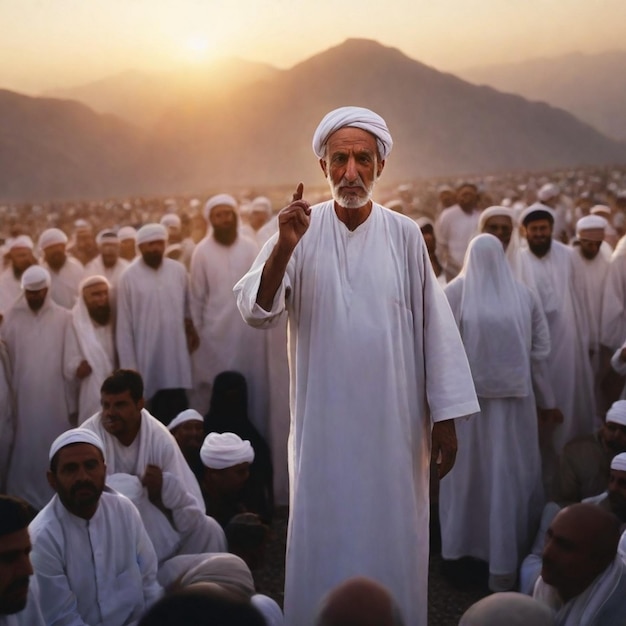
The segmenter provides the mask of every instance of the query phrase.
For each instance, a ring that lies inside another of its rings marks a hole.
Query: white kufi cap
[[[156,241],[167,241],[168,237],[168,233],[166,229],[162,224],[150,223],[141,227],[137,232],[137,238],[136,236],[137,245],[139,245]]]
[[[64,432],[55,439],[52,444],[49,451],[49,459],[50,461],[59,450],[68,445],[78,443],[85,443],[90,444],[98,448],[104,456],[104,446],[99,436],[92,430],[85,428],[74,428]]]
[[[626,471],[626,453],[621,453],[614,456],[611,462],[610,468],[615,470],[622,471]]]
[[[203,210],[203,215],[206,221],[208,221],[212,210],[218,206],[229,206],[236,212],[238,208],[238,204],[234,197],[228,194],[222,193],[213,196],[207,200]]]
[[[626,400],[619,400],[614,402],[607,413],[605,419],[607,422],[611,422],[626,426]]]
[[[49,272],[44,268],[38,265],[32,265],[23,272],[21,279],[21,286],[24,291],[38,291],[45,288],[49,288],[51,283],[51,278]]]
[[[206,467],[219,470],[231,467],[246,462],[251,463],[254,459],[254,450],[248,440],[243,440],[237,435],[231,432],[221,433],[211,432],[205,439],[200,451],[200,455],[202,462]]]
[[[178,414],[167,426],[169,431],[172,432],[175,428],[184,423],[190,421],[198,421],[202,423],[204,422],[203,416],[197,411],[193,409],[188,409]]]
[[[58,244],[67,244],[68,238],[63,231],[57,228],[50,228],[43,231],[40,236],[38,242],[38,247],[42,250],[50,246]]]

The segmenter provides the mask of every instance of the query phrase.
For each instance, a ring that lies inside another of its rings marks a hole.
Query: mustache
[[[71,494],[74,495],[80,490],[87,489],[96,493],[99,491],[95,484],[89,481],[83,481],[73,485],[70,491]]]

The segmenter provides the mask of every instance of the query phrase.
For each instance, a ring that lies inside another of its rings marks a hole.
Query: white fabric
[[[256,594],[251,597],[251,603],[262,615],[267,626],[281,626],[285,623],[283,614],[278,604],[271,598],[263,594]]]
[[[51,281],[49,296],[59,305],[67,309],[72,309],[78,299],[79,285],[85,275],[83,266],[75,259],[71,257],[67,257],[64,264],[58,272],[51,269],[47,263],[43,262],[42,266],[46,268],[50,273]]]
[[[138,246],[142,244],[157,241],[167,241],[168,237],[167,229],[161,224],[150,223],[143,226],[137,231],[136,241]]]
[[[15,400],[11,386],[11,366],[7,349],[5,343],[0,339],[0,493],[6,493],[7,476],[14,442],[16,427],[15,419],[16,415]]]
[[[612,459],[610,467],[615,470],[622,471],[626,471],[626,453],[620,453]]]
[[[576,224],[576,232],[579,237],[585,231],[602,231],[602,235],[603,235],[608,223],[606,219],[597,215],[588,215],[579,219]],[[602,236],[598,239],[601,241],[604,237]]]
[[[626,300],[626,237],[624,237],[615,249],[608,268],[602,305],[601,318],[601,343],[613,351],[620,347],[626,339],[626,308],[624,304]]]
[[[546,359],[551,349],[547,323],[535,295],[524,285],[515,280],[506,260],[501,242],[490,234],[483,234],[471,241],[461,274],[444,289],[463,339],[480,403],[481,414],[457,423],[458,451],[455,466],[440,485],[440,514],[443,558],[454,559],[470,556],[488,561],[491,575],[515,575],[531,537],[532,530],[539,517],[543,500],[535,397],[532,392],[531,372],[536,363]]]
[[[189,421],[198,421],[203,423],[204,419],[202,415],[197,411],[193,409],[186,409],[180,413],[168,424],[167,428],[171,433],[177,427],[182,424]]]
[[[546,183],[538,190],[537,197],[540,202],[544,202],[553,198],[557,197],[560,193],[560,189],[556,184],[552,183]]]
[[[119,245],[120,240],[118,234],[111,230],[101,230],[96,237],[96,242],[98,246],[105,244],[114,244]]]
[[[106,277],[114,291],[116,289],[122,274],[129,264],[127,260],[120,258],[119,257],[113,267],[106,267],[103,262],[100,254],[97,257],[88,263],[85,267],[85,276],[89,276],[100,275]]]
[[[136,229],[131,226],[124,226],[119,229],[117,234],[120,241],[128,239],[132,239],[137,240],[137,233]]]
[[[43,250],[49,246],[68,243],[68,237],[63,231],[57,228],[49,228],[42,232],[38,240],[38,246],[40,250]]]
[[[27,235],[19,235],[13,239],[7,247],[7,251],[11,251],[17,248],[26,248],[32,250],[34,246],[31,238]]]
[[[156,580],[157,564],[155,552],[137,511],[130,501],[123,496],[106,492],[102,494],[96,514],[88,521],[72,515],[55,496],[33,521],[29,528],[33,546],[31,558],[40,589],[42,611],[47,624],[56,624],[100,626],[123,626],[135,624],[148,607],[160,597],[162,590]]]
[[[206,221],[209,222],[211,211],[218,206],[231,206],[235,212],[238,208],[238,204],[234,197],[228,194],[222,193],[213,196],[207,200],[203,210],[203,215]]]
[[[81,424],[100,409],[100,388],[105,379],[114,371],[116,362],[113,325],[110,323],[104,326],[98,325],[91,319],[82,295],[72,310],[72,325],[66,336],[64,367],[65,375],[68,380],[74,379],[79,365],[84,359],[90,366],[92,371],[89,375],[79,381],[78,416],[78,424]]]
[[[51,445],[48,456],[49,460],[51,460],[59,450],[69,445],[79,443],[84,443],[92,445],[98,448],[104,456],[104,446],[100,438],[95,432],[86,429],[74,428],[66,431],[56,438]]]
[[[541,203],[542,202],[537,202],[523,209],[519,216],[519,223],[524,225],[524,221],[530,216],[534,216],[534,219],[543,219],[547,217],[545,214],[550,215],[554,221],[556,216],[554,210],[550,207]]]
[[[116,340],[120,367],[139,371],[143,377],[146,399],[152,398],[158,390],[178,388],[191,389],[191,363],[186,341],[184,319],[188,317],[188,278],[184,266],[176,261],[164,257],[159,268],[154,270],[138,256],[121,276],[117,291],[117,317]]]
[[[48,502],[53,493],[46,480],[47,463],[49,447],[57,436],[70,427],[69,416],[75,408],[68,385],[63,376],[63,362],[65,339],[71,322],[69,312],[52,302],[48,294],[42,307],[36,314],[31,311],[24,297],[20,298],[6,314],[0,330],[6,345],[11,365],[12,388],[16,402],[16,433],[7,483],[7,493],[24,498],[38,510]]]
[[[49,272],[44,268],[37,265],[32,265],[23,272],[21,279],[21,286],[23,290],[30,291],[38,291],[50,287],[51,279]]]
[[[125,447],[113,436],[106,432],[102,424],[101,413],[97,413],[82,424],[82,428],[89,428],[99,435],[105,446],[105,456],[108,474],[113,474],[121,471],[133,474],[141,478],[149,464],[158,466],[164,473],[169,472],[178,478],[188,493],[192,495],[200,508],[204,510],[204,501],[197,480],[188,465],[174,438],[164,425],[151,415],[147,410],[142,409],[141,424],[139,432],[132,445],[136,445],[135,453],[132,460],[132,472],[124,465],[124,455]]]
[[[312,206],[310,227],[294,251],[270,313],[256,305],[256,297],[265,260],[273,248],[274,238],[267,243],[248,274],[235,287],[242,316],[252,325],[263,328],[282,322],[281,314],[287,307],[290,323],[291,405],[290,463],[291,497],[285,592],[285,623],[304,626],[311,623],[320,598],[340,581],[358,574],[372,577],[388,587],[396,598],[408,625],[426,625],[428,544],[428,502],[431,422],[477,413],[478,407],[467,362],[447,301],[434,275],[420,230],[411,219],[374,204],[367,220],[352,232],[338,220],[331,201]],[[393,463],[372,463],[372,459],[393,459]]]
[[[477,210],[467,213],[457,204],[443,210],[436,220],[435,227],[437,246],[437,256],[450,278],[456,276],[462,267],[467,247],[470,241],[477,231],[480,214]]]
[[[352,127],[364,130],[375,136],[381,159],[385,161],[392,149],[393,141],[384,119],[376,113],[363,107],[345,106],[334,110],[325,115],[319,124],[314,134],[312,142],[313,151],[320,160],[325,156],[326,143],[331,134],[344,127]]]
[[[208,235],[195,248],[191,264],[191,312],[195,327],[200,337],[200,346],[192,356],[194,367],[194,385],[196,389],[212,384],[216,376],[223,371],[238,371],[245,377],[248,389],[248,413],[250,420],[266,439],[268,434],[268,386],[266,338],[245,324],[238,312],[235,298],[232,292],[233,287],[249,268],[254,260],[258,250],[254,242],[240,235],[231,246],[224,246],[215,241],[212,235]],[[193,406],[204,415],[209,406]]]
[[[606,415],[606,421],[615,423],[620,424],[626,426],[626,400],[619,400],[613,403]]]
[[[212,432],[207,435],[200,450],[200,457],[204,465],[209,468],[218,470],[228,468],[243,463],[252,463],[254,459],[254,451],[249,440],[242,440],[237,434],[230,432],[220,433]]]
[[[160,224],[167,227],[171,226],[179,228],[181,227],[181,219],[177,214],[169,213],[162,216],[160,220]]]
[[[0,315],[4,315],[8,309],[12,306],[22,293],[21,278],[16,278],[12,267],[10,266],[0,273]]]

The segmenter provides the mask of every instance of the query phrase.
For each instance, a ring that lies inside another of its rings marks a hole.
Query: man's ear
[[[322,158],[323,159],[319,159],[319,163],[321,168],[323,172],[325,177],[327,177],[328,176],[327,171],[327,166],[326,159]]]
[[[57,485],[56,478],[54,474],[51,470],[47,470],[46,476],[47,478],[48,483],[52,489],[56,492],[57,492]]]
[[[140,411],[144,409],[145,407],[145,400],[142,396],[138,401],[137,403],[137,407]]]
[[[386,161],[384,160],[379,160],[377,163],[377,179],[381,175],[385,165]]]

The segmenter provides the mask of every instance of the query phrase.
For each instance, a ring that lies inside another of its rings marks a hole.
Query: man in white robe
[[[129,262],[133,261],[136,258],[137,254],[136,244],[137,232],[132,226],[123,226],[117,232],[120,244],[120,258]]]
[[[132,262],[120,279],[117,296],[116,342],[119,358],[120,367],[139,371],[145,383],[145,395],[150,412],[166,424],[189,405],[185,391],[192,388],[192,378],[190,354],[197,346],[199,340],[190,317],[188,276],[184,266],[176,261],[164,257],[167,235],[166,228],[159,224],[147,224],[140,229],[137,235],[137,242],[141,255]]]
[[[78,298],[78,287],[84,276],[84,269],[80,262],[74,258],[67,255],[66,248],[68,239],[64,232],[57,228],[51,228],[42,232],[38,241],[38,245],[43,255],[42,266],[48,270],[51,276],[50,297],[54,302],[67,309],[72,309]]]
[[[393,144],[383,118],[365,108],[345,107],[329,113],[318,126],[312,145],[333,192],[333,200],[310,207],[302,198],[303,184],[298,185],[293,202],[279,213],[279,234],[267,243],[247,275],[235,286],[240,310],[248,323],[261,328],[276,323],[286,308],[289,314],[291,383],[290,514],[286,569],[285,622],[302,626],[311,625],[318,601],[335,585],[355,575],[365,575],[390,588],[408,625],[426,625],[430,454],[441,456],[440,475],[451,468],[456,448],[453,419],[479,411],[466,357],[453,317],[432,269],[421,233],[414,221],[370,201],[372,190]],[[372,459],[393,459],[393,463],[372,463]]]
[[[6,493],[7,475],[14,442],[16,427],[15,421],[16,417],[15,400],[11,384],[11,366],[8,351],[5,342],[0,338],[0,493]]]
[[[78,409],[78,425],[100,410],[100,388],[105,379],[114,371],[117,360],[115,345],[112,313],[109,300],[110,284],[104,276],[94,275],[83,280],[79,288],[80,294],[79,300],[72,310],[72,323],[65,346],[64,365],[65,376],[69,380],[76,380],[79,386]]]
[[[124,259],[120,258],[120,244],[118,235],[114,231],[104,230],[99,233],[96,238],[99,251],[99,255],[85,266],[85,272],[86,276],[91,276],[95,275],[104,276],[108,281],[112,289],[115,290],[117,286],[122,273],[130,263]]]
[[[22,293],[21,284],[21,277],[23,273],[27,268],[36,263],[33,253],[33,243],[30,237],[26,235],[20,235],[12,240],[8,248],[9,265],[0,275],[0,316],[3,316],[8,309]]]
[[[50,448],[48,479],[56,494],[29,526],[33,547],[31,556],[40,590],[41,608],[47,624],[71,624],[75,626],[134,626],[143,614],[163,593],[157,581],[157,559],[154,549],[135,506],[126,498],[114,492],[104,492],[106,471],[103,445],[95,433],[82,429],[73,429],[60,436]]]
[[[70,417],[76,410],[75,402],[63,373],[63,359],[66,336],[71,322],[70,312],[53,302],[49,295],[50,275],[42,266],[31,266],[22,275],[23,294],[7,312],[1,327],[1,335],[6,344],[11,365],[11,379],[13,392],[16,402],[16,431],[7,481],[7,492],[24,499],[37,509],[41,509],[53,495],[45,479],[45,474],[47,450],[55,437],[71,426]]]

